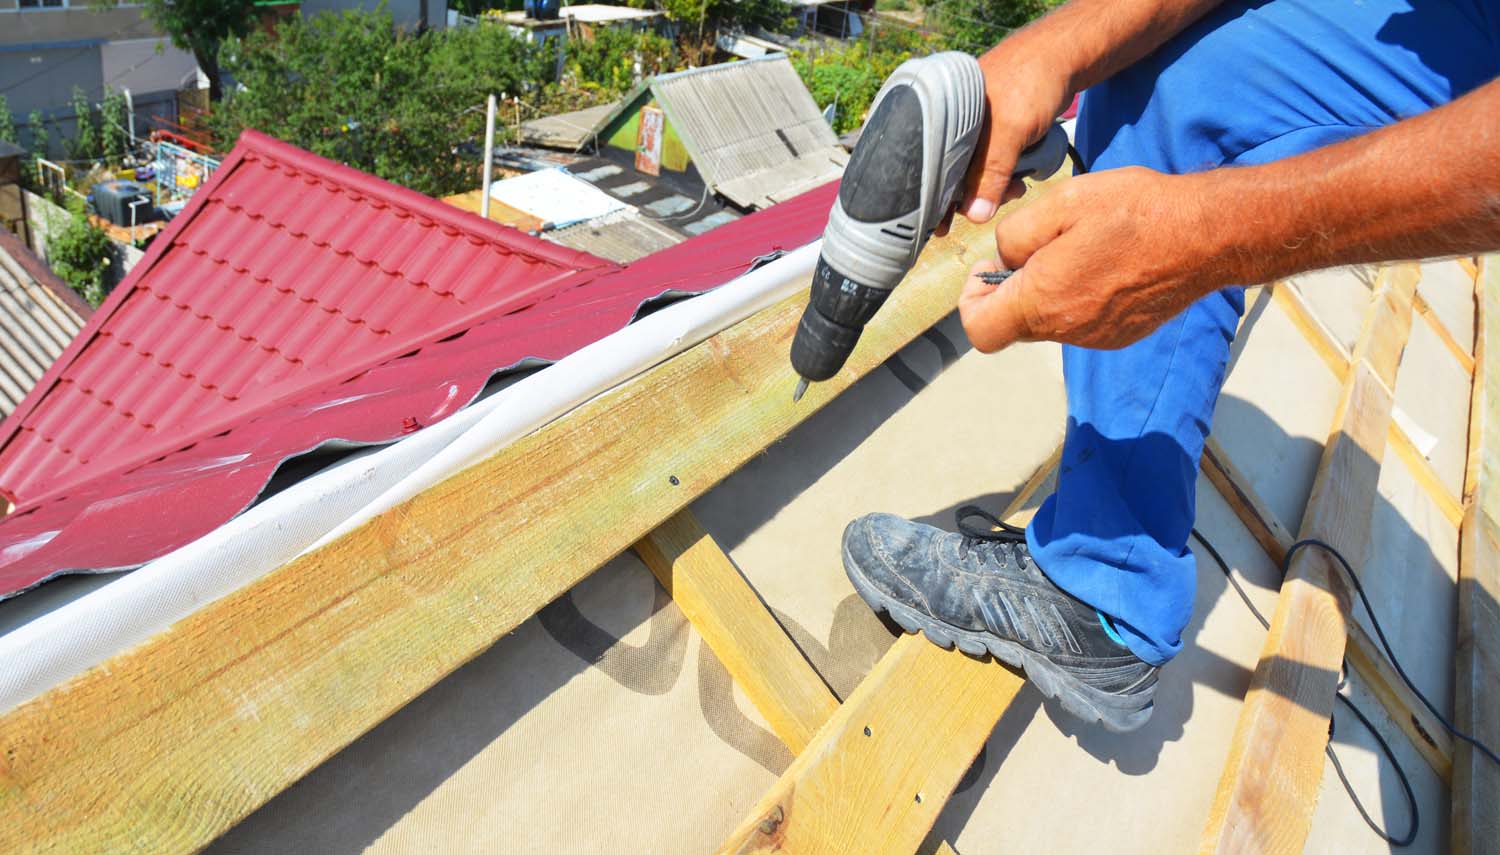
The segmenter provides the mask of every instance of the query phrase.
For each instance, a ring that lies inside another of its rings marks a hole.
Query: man
[[[1195,567],[1187,542],[1193,521],[1196,471],[1244,301],[1239,286],[1333,265],[1483,252],[1500,246],[1500,0],[1280,0],[1218,3],[1213,0],[1076,0],[1007,39],[984,56],[989,119],[960,210],[975,223],[991,220],[999,203],[1023,192],[1009,177],[1016,155],[1084,88],[1076,142],[1089,171],[996,224],[998,262],[976,265],[959,301],[963,325],[976,348],[989,353],[1021,340],[1062,341],[1069,416],[1058,485],[1025,532],[960,523],[951,534],[889,515],[871,515],[852,522],[844,534],[844,566],[865,601],[937,643],[995,656],[1025,669],[1030,680],[1074,714],[1121,732],[1138,728],[1149,718],[1159,668],[1178,652],[1194,599]],[[1019,271],[998,287],[982,283],[976,273],[1001,267]]]

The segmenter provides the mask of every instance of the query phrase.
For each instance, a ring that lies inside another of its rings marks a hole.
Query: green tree
[[[621,28],[603,28],[596,31],[592,39],[573,39],[566,44],[566,71],[579,86],[596,87],[610,94],[622,93],[632,87],[637,80],[636,65],[639,61],[641,77],[649,76],[671,70],[675,61],[674,47],[669,39],[653,32],[634,32]]]
[[[47,121],[40,110],[34,110],[29,114],[27,124],[31,137],[31,157],[25,159],[23,167],[23,178],[26,184],[36,188],[39,182],[35,158],[49,158],[50,132]]]
[[[15,144],[19,144],[17,129],[5,95],[0,94],[0,140]]]
[[[105,158],[116,161],[124,157],[129,148],[129,134],[126,124],[128,120],[124,96],[120,91],[107,87],[102,104],[100,128],[101,138],[101,155]]]
[[[94,119],[92,106],[85,91],[79,86],[74,85],[72,95],[72,105],[75,116],[76,131],[71,142],[65,141],[65,145],[71,158],[78,160],[90,160],[100,156],[100,139],[98,126]]]
[[[229,94],[210,118],[222,148],[230,146],[243,128],[252,127],[312,151],[433,196],[468,190],[478,183],[478,158],[462,156],[461,148],[482,140],[486,95],[534,93],[552,74],[554,58],[551,48],[536,47],[511,34],[505,26],[489,25],[414,33],[394,29],[391,15],[384,10],[325,13],[308,20],[290,17],[272,34],[261,31],[225,42],[225,65],[244,88]]]
[[[70,196],[67,203],[68,215],[66,223],[51,232],[47,241],[47,260],[53,271],[95,307],[101,304],[107,294],[105,287],[106,273],[111,261],[113,244],[103,230],[89,222],[82,198]]]
[[[860,128],[875,96],[884,82],[900,63],[913,56],[925,55],[944,48],[944,39],[897,26],[882,26],[876,22],[865,37],[847,46],[811,53],[796,54],[792,58],[793,65],[821,109],[835,104],[834,130],[841,134]]]
[[[1061,4],[1062,0],[926,0],[927,21],[938,28],[954,48],[981,54],[1000,41],[1007,34]]]

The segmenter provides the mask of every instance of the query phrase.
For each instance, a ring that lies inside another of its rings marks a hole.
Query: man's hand
[[[988,354],[1016,342],[1045,339],[1101,349],[1121,348],[1143,337],[1204,294],[1226,283],[1217,263],[1220,254],[1200,190],[1212,174],[1173,177],[1138,167],[1078,176],[1003,219],[995,227],[999,262],[981,262],[971,272],[958,303],[963,326],[975,348]],[[1003,268],[1018,271],[999,286],[985,285],[976,274]]]

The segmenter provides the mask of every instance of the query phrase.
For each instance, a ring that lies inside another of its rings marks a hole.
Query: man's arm
[[[1500,250],[1500,81],[1493,81],[1447,105],[1351,140],[1265,165],[1172,176],[1137,167],[1081,175],[999,222],[995,231],[1000,262],[1018,272],[999,286],[987,286],[972,275],[959,302],[965,328],[978,350],[994,351],[1020,340],[1048,339],[1098,348],[1124,347],[1144,336],[1198,298],[1226,285],[1266,282],[1301,271],[1335,265]]]
[[[959,209],[976,224],[990,220],[1002,199],[1020,195],[1023,189],[1019,181],[1007,189],[1018,152],[1043,136],[1048,126],[1077,93],[1141,59],[1218,4],[1221,0],[1074,0],[1010,36],[979,59],[986,79],[987,117]]]

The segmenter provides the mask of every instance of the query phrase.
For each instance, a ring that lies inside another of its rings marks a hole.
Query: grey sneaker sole
[[[908,633],[924,633],[929,641],[944,649],[955,647],[970,656],[983,657],[987,652],[999,660],[1024,672],[1028,680],[1047,697],[1056,700],[1071,714],[1088,723],[1098,722],[1111,732],[1124,733],[1140,729],[1152,715],[1155,685],[1142,692],[1127,697],[1104,692],[1084,684],[1044,657],[1018,644],[989,633],[980,633],[952,626],[916,610],[883,594],[865,579],[845,549],[844,562],[847,574],[862,599],[873,608],[885,612]]]

